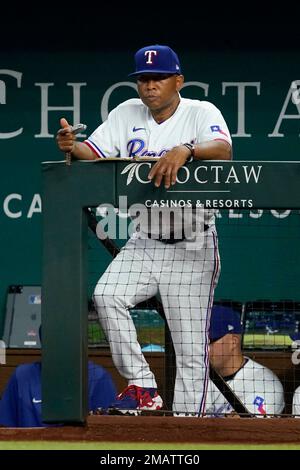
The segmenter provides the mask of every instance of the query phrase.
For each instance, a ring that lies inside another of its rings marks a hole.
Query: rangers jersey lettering
[[[212,104],[208,102],[181,98],[178,108],[170,118],[159,124],[153,118],[149,110],[140,99],[130,99],[116,107],[109,115],[107,120],[98,127],[85,142],[100,158],[111,157],[161,157],[169,150],[176,146],[186,142],[195,143],[193,144],[214,140],[223,140],[231,144],[230,134],[221,112]]]

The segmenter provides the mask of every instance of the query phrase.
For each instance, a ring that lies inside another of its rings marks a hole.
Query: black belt
[[[164,238],[160,235],[153,234],[149,233],[147,234],[148,238],[156,240],[161,242],[165,244],[174,244],[179,242],[186,241],[186,238],[183,236],[179,238],[178,239],[178,234],[176,234],[173,232],[171,232],[169,238]],[[204,224],[204,232],[208,230],[209,226],[209,225]]]

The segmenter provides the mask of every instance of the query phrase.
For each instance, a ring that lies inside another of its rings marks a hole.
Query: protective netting
[[[194,249],[184,241],[167,243],[163,240],[139,238],[129,242],[118,239],[118,229],[112,244],[106,239],[106,248],[96,235],[97,223],[105,214],[99,215],[95,209],[91,209],[89,245],[89,345],[112,353],[115,377],[122,376],[127,384],[143,389],[155,389],[164,402],[162,409],[168,409],[180,415],[191,414],[198,416],[222,416],[240,412],[238,398],[246,408],[242,412],[259,416],[300,414],[300,410],[294,407],[298,394],[293,394],[300,382],[297,368],[300,310],[299,276],[300,272],[300,251],[298,247],[300,220],[298,211],[256,210],[222,210],[215,213],[216,230],[212,219],[202,227],[201,243]],[[134,389],[130,389],[127,405],[141,399]],[[209,361],[217,375],[209,380]],[[154,409],[158,402],[152,397],[150,409]],[[228,396],[228,385],[235,394]],[[208,327],[212,308],[211,327]],[[115,217],[126,218],[124,213]]]

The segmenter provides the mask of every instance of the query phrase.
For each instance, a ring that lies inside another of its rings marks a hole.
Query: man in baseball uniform
[[[218,279],[220,267],[217,238],[213,214],[207,211],[204,221],[195,236],[189,239],[182,230],[176,231],[169,221],[147,225],[143,221],[116,258],[112,262],[97,284],[94,297],[101,324],[109,341],[114,362],[119,371],[128,380],[128,387],[118,396],[114,406],[123,411],[160,409],[163,405],[154,376],[141,350],[129,309],[159,293],[175,347],[177,369],[173,407],[173,411],[203,413],[208,382],[208,328],[214,290]],[[106,121],[99,126],[84,143],[77,143],[65,118],[61,119],[62,130],[57,137],[59,148],[65,152],[71,152],[73,158],[91,160],[112,157],[159,157],[158,161],[152,166],[148,176],[156,188],[162,185],[167,189],[176,182],[177,171],[191,160],[231,160],[231,141],[230,134],[221,112],[210,102],[182,98],[179,93],[184,81],[178,56],[170,47],[163,45],[151,45],[138,50],[135,56],[135,71],[130,75],[136,78],[139,98],[127,100],[112,110]],[[200,214],[193,214],[193,225],[200,218]]]
[[[250,413],[262,417],[268,415],[276,415],[282,413],[285,405],[283,388],[279,379],[272,371],[258,363],[243,355],[241,348],[241,339],[242,327],[239,313],[228,307],[214,306],[212,309],[210,331],[210,344],[209,348],[210,362],[214,369],[219,373],[242,402]],[[214,384],[210,381],[208,390],[206,406],[206,415],[219,417],[232,414],[234,410]]]
[[[295,415],[298,419],[300,416],[300,386],[295,389],[293,396],[292,411],[293,415]]]

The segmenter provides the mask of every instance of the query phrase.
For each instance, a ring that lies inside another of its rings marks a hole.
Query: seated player
[[[293,395],[292,412],[294,416],[295,414],[295,417],[300,418],[300,386],[296,388]]]
[[[41,427],[49,425],[42,422],[41,411],[42,402],[41,389],[41,362],[35,362],[30,364],[23,364],[18,366],[12,375],[4,392],[0,401],[0,426],[11,427]],[[102,367],[90,361],[88,364],[88,390],[89,410],[94,411],[100,408],[107,409],[116,396],[116,388],[110,374]]]
[[[241,348],[241,338],[242,328],[239,314],[231,308],[219,306],[214,306],[212,310],[210,330],[210,343],[209,350],[211,366],[219,373],[242,402],[250,413],[258,416],[275,415],[282,413],[285,405],[283,388],[279,379],[271,370],[243,355]],[[216,416],[220,417],[226,415],[234,414],[234,410],[211,380],[209,384],[206,405],[206,414],[212,416]]]

